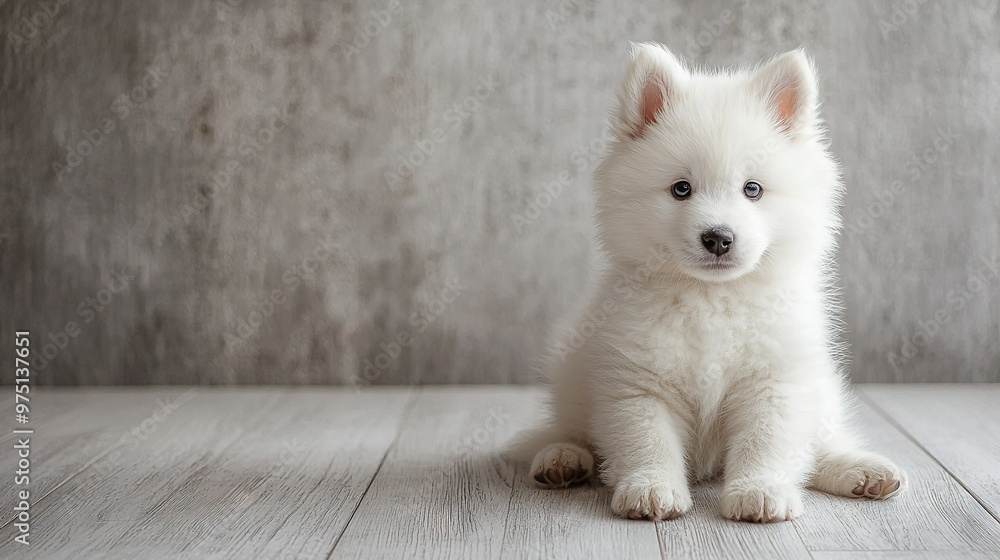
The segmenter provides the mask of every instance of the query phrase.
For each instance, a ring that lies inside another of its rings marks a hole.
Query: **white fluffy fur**
[[[544,487],[561,487],[588,479],[596,472],[614,491],[612,510],[622,516],[660,520],[675,517],[691,507],[690,482],[723,476],[722,514],[731,519],[765,522],[792,519],[801,512],[801,492],[805,486],[840,496],[882,499],[906,488],[906,475],[889,460],[865,450],[848,425],[849,400],[840,366],[831,284],[842,187],[837,165],[827,150],[818,113],[815,71],[802,51],[785,53],[747,72],[690,73],[669,51],[657,44],[637,44],[618,96],[614,125],[616,140],[595,174],[596,222],[608,266],[587,312],[551,360],[551,415],[547,425],[521,443],[534,456],[530,475]],[[702,246],[701,232],[716,226],[730,227],[736,237],[730,252],[718,258]],[[670,186],[681,179],[691,183],[692,196],[677,201]],[[747,180],[761,184],[763,196],[754,202],[742,194]]]

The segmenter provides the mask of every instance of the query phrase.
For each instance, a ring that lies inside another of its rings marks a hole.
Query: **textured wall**
[[[1000,16],[995,2],[683,2],[552,1],[525,9],[488,0],[372,1],[38,2],[31,0],[0,5],[3,32],[0,197],[0,340],[11,341],[13,329],[32,329],[40,383],[335,383],[357,377],[376,383],[523,382],[536,378],[533,367],[554,322],[574,311],[585,291],[593,259],[589,173],[603,148],[605,116],[631,40],[660,40],[697,64],[741,64],[802,45],[816,58],[834,150],[844,163],[849,191],[841,265],[856,381],[1000,381],[1000,277],[990,266],[1000,258],[1000,123]]]

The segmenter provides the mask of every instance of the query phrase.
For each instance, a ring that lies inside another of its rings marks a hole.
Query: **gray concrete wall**
[[[527,9],[487,0],[328,2],[323,1],[41,2],[29,0],[0,5],[3,33],[0,185],[0,339],[12,346],[13,330],[31,329],[41,384],[198,383],[336,383],[359,377],[378,383],[529,382],[553,323],[577,309],[593,260],[589,175],[603,148],[605,116],[631,40],[659,40],[698,64],[742,64],[803,45],[817,59],[834,150],[844,164],[849,191],[844,212],[848,225],[840,257],[855,381],[1000,381],[1000,278],[982,263],[1000,258],[1000,124],[1000,17],[996,2],[636,2],[552,0]]]

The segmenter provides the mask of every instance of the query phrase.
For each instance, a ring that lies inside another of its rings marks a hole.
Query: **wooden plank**
[[[1000,406],[1000,385],[921,385],[899,386],[861,386],[861,391],[871,405],[879,409],[892,418],[899,428],[913,438],[961,483],[995,518],[1000,519]]]
[[[1000,551],[1000,524],[931,457],[870,407],[862,402],[857,419],[875,449],[896,461],[908,473],[910,488],[903,496],[880,502],[839,498],[811,491],[805,498],[805,514],[793,523],[808,548],[817,551]]]
[[[27,427],[35,431],[30,436],[30,465],[29,470],[31,502],[36,503],[55,489],[67,483],[86,469],[103,469],[117,459],[116,451],[130,443],[130,431],[136,428],[138,435],[155,434],[160,422],[142,424],[146,419],[151,418],[166,407],[171,412],[173,406],[180,406],[192,396],[185,388],[129,389],[103,389],[48,389],[32,392],[30,423]],[[27,436],[8,433],[0,442],[0,472],[14,475],[18,459],[13,449],[15,438]],[[4,524],[13,520],[15,503],[12,499],[0,502],[0,515]],[[170,421],[172,414],[160,412],[160,419]]]
[[[165,502],[144,532],[150,535],[173,535],[174,542],[159,546],[158,551],[190,558],[267,558],[271,559],[326,558],[363,496],[396,437],[409,402],[417,391],[411,388],[323,389],[295,390],[278,404],[293,412],[287,419],[242,438],[215,466]],[[139,557],[144,551],[144,541],[136,536],[122,557]],[[192,524],[205,535],[199,542],[186,542],[185,535],[193,534]],[[220,507],[221,501],[227,501],[232,505]]]
[[[530,425],[535,406],[530,395],[538,389],[518,387],[435,387],[422,389],[396,442],[330,558],[388,559],[409,558],[499,558],[501,555],[515,469],[500,455],[510,435]]]
[[[32,546],[24,547],[13,542],[15,527],[9,524],[0,529],[0,557],[41,558],[48,560],[100,557],[129,539],[131,534],[149,522],[166,498],[185,487],[191,480],[207,471],[240,439],[240,435],[277,416],[268,407],[276,401],[280,393],[273,389],[231,390],[199,389],[194,397],[152,428],[152,416],[135,426],[140,432],[119,448],[120,454],[107,454],[107,460],[85,469],[32,507]],[[113,398],[106,408],[99,409],[88,407],[89,413],[113,421],[116,409]],[[147,541],[147,553],[171,539],[164,535],[162,541]],[[175,534],[172,540],[189,541],[195,536]],[[143,422],[150,430],[141,431]]]
[[[404,406],[413,389],[374,389],[359,393],[351,389],[277,391],[273,389],[199,390],[200,400],[184,407],[184,420],[137,446],[117,462],[122,468],[107,477],[92,480],[36,509],[34,530],[46,540],[29,551],[41,558],[97,557],[103,554],[125,558],[143,557],[242,558],[258,556],[273,558],[325,557],[353,512],[396,433]],[[129,488],[133,494],[121,496],[119,488]]]

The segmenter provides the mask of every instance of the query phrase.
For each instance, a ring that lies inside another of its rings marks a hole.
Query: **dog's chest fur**
[[[771,372],[773,363],[794,335],[795,314],[800,314],[804,301],[776,290],[753,294],[717,290],[709,291],[672,288],[658,291],[642,290],[623,301],[605,333],[611,343],[637,365],[655,376],[664,390],[687,393],[695,397],[703,397],[705,392],[732,379],[754,372]]]
[[[685,421],[690,440],[689,446],[691,474],[699,480],[718,475],[724,452],[724,402],[732,392],[788,380],[785,365],[801,349],[826,344],[822,329],[803,327],[815,313],[820,300],[799,290],[740,291],[675,289],[654,291],[642,289],[627,294],[601,335],[623,362],[621,370],[623,386],[658,396]]]

